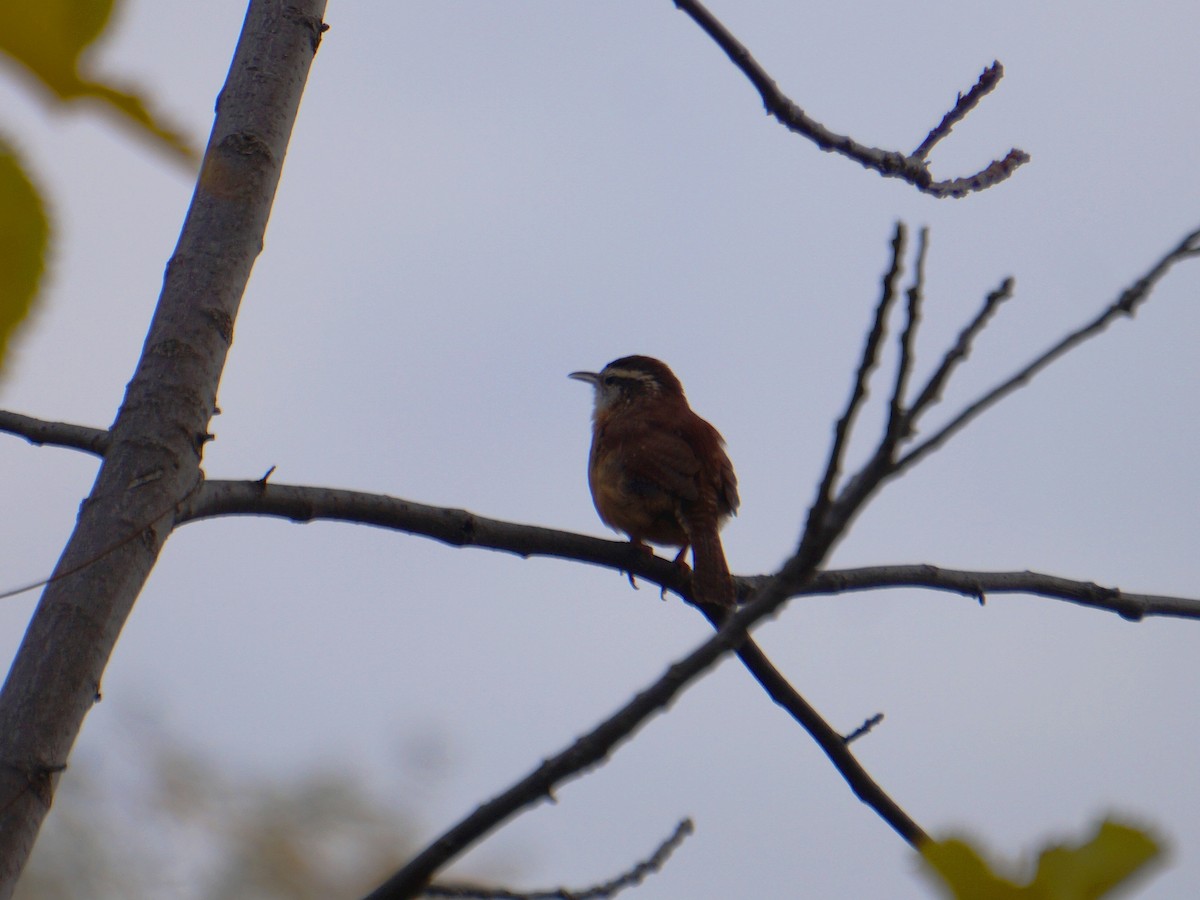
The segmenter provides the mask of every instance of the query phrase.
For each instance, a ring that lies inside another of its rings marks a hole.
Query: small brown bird
[[[599,372],[572,372],[569,377],[590,383],[595,389],[593,432],[588,471],[591,494],[600,517],[611,528],[626,533],[634,544],[649,551],[648,543],[681,548],[675,560],[681,563],[689,545],[693,552],[695,600],[725,607],[734,605],[734,589],[718,531],[738,507],[737,479],[718,431],[690,409],[679,379],[659,360],[644,356],[627,356],[611,362]]]

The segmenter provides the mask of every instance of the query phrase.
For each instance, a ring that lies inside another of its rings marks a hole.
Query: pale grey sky
[[[866,143],[910,151],[993,58],[1006,65],[1005,81],[933,154],[938,176],[966,175],[1018,145],[1034,157],[1010,182],[966,200],[934,200],[815,148],[777,125],[720,51],[670,2],[331,4],[265,244],[244,301],[204,468],[211,477],[254,477],[376,491],[501,518],[602,534],[584,483],[591,396],[565,375],[635,351],[664,358],[682,378],[694,407],[723,431],[742,486],[742,511],[724,533],[735,572],[768,572],[794,547],[873,306],[895,220],[932,229],[920,361],[929,366],[1003,276],[1016,276],[1016,296],[981,340],[946,402],[960,405],[1093,315],[1200,221],[1200,66],[1194,48],[1200,17],[1194,2],[962,4],[714,2],[713,9],[811,116]],[[121,707],[159,709],[166,725],[235,770],[272,771],[335,762],[395,787],[406,741],[433,733],[450,748],[446,775],[422,797],[421,825],[429,839],[609,713],[709,633],[694,611],[597,568],[447,548],[422,539],[342,525],[233,520],[192,525],[173,536],[123,635],[80,746],[113,741]],[[1197,623],[1122,619],[1044,599],[996,596],[984,607],[950,595],[903,591],[799,601],[756,634],[779,667],[834,724],[848,731],[879,710],[888,718],[857,750],[879,782],[929,831],[967,830],[1010,859],[1056,835],[1077,836],[1108,811],[1154,825],[1173,845],[1170,867],[1147,885],[1147,897],[1188,897],[1200,890],[1200,789],[1195,784]],[[977,569],[1034,569],[1139,591],[1200,596],[1196,441],[1200,262],[1172,273],[1142,312],[1049,371],[870,504],[833,564],[926,563]],[[690,814],[698,830],[639,900],[709,897],[928,897],[908,847],[852,794],[815,747],[732,661],[724,663],[601,768],[478,849],[474,860],[520,860],[523,886],[586,885],[622,870]],[[94,112],[49,116],[23,89],[1,81],[3,121],[51,195],[59,241],[49,291],[0,388],[0,406],[38,416],[107,426],[132,371],[192,184]],[[203,142],[240,25],[245,3],[167,4],[132,2],[99,68],[153,85],[161,108]],[[3,586],[31,581],[51,569],[96,468],[88,457],[0,437]],[[0,650],[11,656],[37,596],[0,604]]]

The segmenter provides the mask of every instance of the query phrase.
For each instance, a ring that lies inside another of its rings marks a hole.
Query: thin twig
[[[878,363],[879,347],[886,332],[886,322],[897,293],[896,285],[901,273],[907,231],[902,222],[898,222],[891,243],[892,256],[889,268],[882,280],[881,296],[876,308],[872,328],[865,342],[850,397],[844,412],[835,425],[834,439],[816,497],[807,517],[805,531],[801,543],[812,540],[823,528],[834,500],[835,491],[844,460],[853,424],[867,397],[870,374]]]
[[[685,818],[677,826],[673,833],[661,843],[652,855],[619,876],[606,882],[583,889],[556,888],[552,890],[530,891],[523,892],[472,885],[441,882],[429,885],[421,892],[421,896],[467,900],[606,900],[626,889],[640,884],[650,875],[659,872],[673,853],[695,829],[691,819]]]
[[[919,327],[925,275],[925,265],[928,242],[928,229],[923,227],[919,232],[913,281],[907,292],[908,303],[905,327],[900,336],[896,376],[889,407],[889,415],[884,441],[892,449],[909,434],[910,424],[905,409],[905,398],[910,377],[915,364],[915,336]]]
[[[0,409],[0,432],[6,432],[23,437],[34,445],[49,445],[77,449],[102,457],[107,452],[110,436],[108,430],[67,423],[42,420]]]
[[[676,7],[689,16],[723,51],[759,92],[766,111],[788,129],[809,139],[822,149],[839,153],[884,176],[902,179],[921,191],[937,197],[958,197],[990,187],[1010,177],[1018,167],[1029,161],[1029,154],[1015,148],[975,174],[936,182],[929,170],[926,157],[933,144],[940,140],[995,87],[1003,75],[1003,68],[997,61],[987,68],[966,95],[960,94],[954,107],[930,133],[916,153],[909,155],[896,151],[888,151],[861,144],[849,137],[833,132],[809,116],[779,89],[775,81],[755,59],[748,49],[698,0],[674,0]]]
[[[999,61],[994,61],[990,66],[984,69],[976,83],[965,95],[959,94],[954,106],[937,126],[930,132],[922,143],[911,155],[914,159],[925,159],[936,144],[949,135],[954,126],[963,119],[985,96],[996,88],[1004,74],[1003,67]]]
[[[1019,594],[1065,601],[1096,610],[1112,612],[1133,623],[1152,616],[1200,620],[1200,599],[1128,592],[1119,588],[1032,571],[982,571],[953,569],[922,564],[867,567],[824,571],[815,576],[799,593],[812,596],[871,590],[890,590],[909,587],[918,587],[961,594],[982,604],[986,597],[1005,594]],[[744,591],[767,582],[768,575],[739,578],[739,585]]]
[[[1093,320],[1065,337],[1011,377],[969,405],[940,430],[908,451],[897,463],[897,472],[910,467],[938,448],[978,416],[1004,398],[1029,382],[1046,367],[1079,345],[1102,332],[1116,319],[1123,316],[1132,317],[1157,284],[1177,262],[1200,256],[1200,228],[1189,234],[1174,248],[1166,254],[1145,274],[1124,291],[1115,301]]]
[[[843,742],[848,745],[853,742],[868,734],[885,719],[883,713],[876,713],[863,722],[859,727],[842,738]]]
[[[977,315],[960,333],[954,345],[947,351],[937,369],[931,376],[910,409],[910,418],[913,422],[941,399],[943,389],[958,364],[965,360],[969,354],[975,339],[991,319],[1001,303],[1012,297],[1014,283],[1011,277],[1005,279],[998,288],[989,293]]]
[[[399,871],[368,896],[368,900],[396,900],[415,896],[443,866],[515,813],[551,795],[554,788],[602,763],[617,747],[633,736],[651,716],[665,709],[684,690],[719,659],[744,640],[748,627],[779,607],[787,599],[785,586],[795,574],[792,564],[765,585],[753,602],[734,613],[716,634],[669,667],[666,673],[566,749],[547,759],[532,772],[486,802],[424,848]]]

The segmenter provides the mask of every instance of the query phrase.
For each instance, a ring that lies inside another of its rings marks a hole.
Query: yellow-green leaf
[[[981,900],[1016,900],[1025,896],[1015,884],[995,874],[988,864],[970,844],[957,838],[943,841],[930,841],[922,845],[921,853],[924,860],[942,879],[954,898],[977,898]]]
[[[0,371],[4,364],[9,339],[18,324],[27,317],[31,309],[45,265],[49,226],[40,196],[10,148],[0,140]]]
[[[1076,847],[1059,846],[1046,849],[1041,855],[1033,886],[1040,889],[1040,896],[1057,900],[1092,900],[1103,896],[1130,877],[1158,855],[1159,849],[1155,841],[1143,831],[1106,820],[1100,826],[1094,838]]]
[[[1036,873],[1028,884],[1021,885],[996,873],[976,848],[961,840],[930,841],[921,847],[921,854],[926,864],[940,877],[950,896],[962,900],[1098,900],[1129,880],[1160,853],[1157,843],[1142,830],[1104,820],[1093,838],[1077,846],[1047,845],[1041,852]]]
[[[139,93],[122,91],[109,84],[89,78],[80,69],[80,55],[105,29],[120,0],[0,0],[0,51],[19,63],[58,98],[64,101],[84,97],[90,97],[106,102],[119,111],[143,133],[148,134],[179,158],[189,163],[195,162],[198,156],[184,136],[153,117]]]

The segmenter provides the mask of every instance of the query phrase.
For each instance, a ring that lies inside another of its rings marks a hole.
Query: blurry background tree
[[[65,780],[15,896],[27,900],[62,900],[154,897],[205,900],[262,898],[326,898],[362,895],[414,851],[415,811],[399,808],[393,796],[383,802],[349,771],[319,771],[273,779],[228,773],[218,762],[205,759],[153,724],[154,717],[124,717],[122,741],[99,752],[84,747],[73,756],[72,777]],[[423,777],[438,777],[424,766]]]

